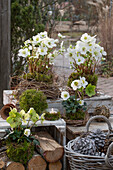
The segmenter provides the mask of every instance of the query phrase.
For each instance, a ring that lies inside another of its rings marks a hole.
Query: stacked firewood
[[[44,131],[41,131],[36,133],[35,137],[39,142],[41,144],[36,146],[36,151],[33,156],[28,162],[27,169],[30,170],[47,170],[45,169],[54,170],[60,170],[62,169],[62,165],[61,160],[63,156],[64,152],[63,146],[62,146],[55,141],[49,133]],[[2,170],[6,169],[7,170],[25,170],[25,168],[21,163],[15,162],[10,161],[10,160],[2,155],[2,153],[0,150],[0,169]]]

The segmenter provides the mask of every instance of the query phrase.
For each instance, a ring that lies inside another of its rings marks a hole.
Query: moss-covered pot
[[[75,113],[65,114],[66,115],[62,117],[65,119],[66,123],[72,125],[77,126],[81,126],[86,124],[89,118],[89,115],[87,111],[79,110]]]
[[[52,121],[57,120],[62,117],[61,116],[61,115],[58,109],[53,109],[55,110],[51,112],[51,109],[46,109],[45,114],[45,116],[44,116],[46,120],[51,120]]]
[[[10,160],[17,162],[19,162],[26,166],[28,161],[32,158],[34,151],[34,147],[33,143],[32,143],[25,141],[21,143],[7,143],[7,156],[8,156]]]

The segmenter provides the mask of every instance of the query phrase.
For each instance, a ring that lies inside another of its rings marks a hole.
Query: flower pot
[[[44,118],[45,116],[45,120],[48,120],[52,121],[60,119],[61,117],[60,113],[58,109],[55,109],[54,107],[54,110],[52,110],[53,108],[52,109],[46,109],[45,114]]]
[[[12,109],[15,108],[15,105],[14,105],[10,103],[5,105],[4,105],[0,111],[0,114],[2,118],[6,120],[9,115],[10,110],[11,112],[11,107]]]
[[[68,114],[68,115],[67,117],[67,113],[64,118],[66,122],[66,124],[71,125],[77,126],[81,126],[86,124],[89,118],[89,115],[87,111],[83,111],[81,110],[77,112],[73,114],[74,113]]]
[[[7,154],[8,158],[15,162],[19,162],[26,166],[27,162],[32,158],[34,151],[34,147],[33,143],[32,143],[25,141],[24,142],[18,143],[9,142],[9,144],[7,141]]]

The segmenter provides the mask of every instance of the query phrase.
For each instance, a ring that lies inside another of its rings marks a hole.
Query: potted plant
[[[72,89],[75,91],[75,95],[74,96],[70,96],[70,94],[66,91],[62,91],[61,96],[63,100],[62,105],[64,106],[65,110],[65,118],[68,124],[69,123],[75,123],[79,125],[85,124],[87,120],[88,117],[86,101],[85,103],[84,99],[84,95],[86,94],[90,97],[94,95],[95,95],[95,90],[96,86],[89,84],[88,83],[85,78],[86,77],[80,77],[80,79],[74,80],[71,84]]]
[[[107,55],[105,51],[104,52],[104,48],[99,45],[99,43],[96,43],[96,34],[95,36],[91,36],[86,33],[84,33],[81,37],[79,41],[77,41],[75,46],[70,45],[68,49],[67,50],[66,57],[72,58],[71,59],[71,63],[70,61],[71,67],[74,71],[69,77],[68,82],[68,86],[70,87],[73,80],[79,79],[81,75],[81,77],[85,77],[88,83],[96,86],[97,84],[98,77],[95,72],[96,72],[97,67],[101,64],[101,60],[104,58],[102,57]]]
[[[45,114],[44,118],[45,116],[45,120],[55,121],[56,120],[60,119],[61,117],[60,111],[56,108],[48,108],[50,109],[46,109],[44,112]]]
[[[63,41],[60,40],[65,37],[60,34],[58,34],[59,39],[55,39],[48,37],[47,32],[45,31],[40,33],[39,33],[36,35],[25,41],[23,46],[21,48],[18,53],[18,56],[21,57],[25,58],[26,64],[24,67],[25,68],[25,72],[20,76],[19,75],[19,80],[21,77],[21,79],[15,89],[16,89],[15,96],[18,101],[20,95],[23,91],[27,89],[27,87],[33,89],[31,88],[39,89],[44,92],[48,99],[57,99],[60,93],[59,87],[58,86],[56,82],[57,78],[56,78],[52,68],[53,68],[53,61],[56,56],[63,53],[65,50],[65,48],[63,46]],[[58,50],[55,49],[57,48]],[[52,93],[50,92],[53,91]]]
[[[31,132],[31,128],[36,125],[37,121],[41,120],[43,123],[44,117],[43,119],[44,114],[43,114],[40,119],[39,116],[34,109],[35,108],[30,108],[28,112],[26,114],[24,110],[21,110],[19,113],[16,108],[14,108],[9,112],[9,116],[6,120],[10,125],[12,130],[8,131],[8,135],[5,137],[6,141],[7,149],[7,155],[11,161],[19,162],[26,166],[29,159],[31,159],[33,155],[34,151],[34,146],[35,144],[39,144],[39,142],[32,136]]]

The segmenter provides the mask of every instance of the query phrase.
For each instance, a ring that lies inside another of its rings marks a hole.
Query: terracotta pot
[[[9,115],[10,110],[11,112],[10,108],[13,108],[11,109],[16,108],[15,105],[14,105],[10,103],[5,105],[4,105],[0,111],[0,114],[2,118],[6,120]]]

